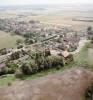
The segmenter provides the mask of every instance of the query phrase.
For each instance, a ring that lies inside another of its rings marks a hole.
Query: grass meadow
[[[0,31],[0,49],[5,48],[9,48],[17,46],[16,45],[17,38],[18,39],[22,39],[23,41],[24,38],[20,36],[16,35],[11,35],[11,33],[7,33],[2,31]]]

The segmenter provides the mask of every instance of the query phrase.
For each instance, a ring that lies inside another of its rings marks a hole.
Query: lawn
[[[9,75],[1,77],[0,78],[0,86],[5,86],[12,83],[12,82],[16,81],[16,77],[15,79],[14,75]]]
[[[78,65],[83,65],[88,63],[88,44],[86,44],[81,50],[80,52],[74,55],[75,64]]]
[[[84,47],[82,48],[80,52],[75,55],[74,54],[74,59],[75,63],[74,61],[75,65],[80,66],[85,66],[89,68],[92,68],[93,70],[93,60],[92,62],[93,56],[93,49],[91,48],[90,47],[91,43],[86,43]],[[90,61],[90,59],[91,59],[91,60]]]
[[[11,35],[11,33],[7,33],[2,31],[0,31],[0,49],[4,48],[8,48],[15,47],[16,43],[17,38],[18,39],[20,39],[24,40],[24,38],[20,36],[16,35]]]

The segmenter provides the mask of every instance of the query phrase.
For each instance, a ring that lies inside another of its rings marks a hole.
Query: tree
[[[60,56],[48,56],[47,59],[48,65],[51,67],[63,66],[63,58]]]
[[[26,43],[24,44],[30,44],[28,45],[35,43],[35,40],[33,39],[26,38],[24,42]]]
[[[4,48],[0,50],[0,54],[3,55],[7,54],[7,52],[6,48]]]
[[[11,54],[10,58],[11,60],[15,60],[20,58],[20,52],[15,52]]]
[[[92,40],[93,36],[93,31],[91,26],[90,25],[87,29],[88,39],[91,40]]]
[[[50,56],[51,54],[49,49],[45,49],[45,56]]]
[[[23,35],[25,36],[23,37],[29,38],[33,38],[35,35],[32,33],[27,33]]]
[[[32,67],[32,74],[36,73],[38,71],[38,67],[36,63],[34,62],[36,61],[31,59],[30,64],[29,62],[31,69]]]
[[[19,66],[13,62],[9,62],[7,63],[6,64],[6,69],[8,74],[15,73]]]
[[[32,69],[29,63],[25,62],[27,63],[23,63],[21,67],[22,72],[26,75],[30,75],[32,73]]]
[[[90,25],[87,29],[87,34],[89,35],[93,35],[93,31],[91,26]]]
[[[36,62],[39,67],[38,68],[39,71],[44,70],[44,64],[45,60],[44,56],[38,56],[40,57],[36,58]]]
[[[2,67],[0,73],[0,75],[10,74],[14,74],[19,67],[18,65],[13,62],[6,62],[5,67]]]

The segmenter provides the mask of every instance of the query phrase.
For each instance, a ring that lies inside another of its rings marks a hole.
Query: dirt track
[[[86,89],[90,84],[93,80],[93,72],[82,68],[74,68],[58,73],[46,76],[47,77],[41,77],[41,78],[29,81],[23,81],[14,83],[12,86],[8,87],[6,87],[0,88],[0,100],[83,100],[83,96]]]

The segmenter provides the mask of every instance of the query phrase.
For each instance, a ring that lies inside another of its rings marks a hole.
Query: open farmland
[[[41,14],[39,16],[39,14],[36,16],[28,16],[22,19],[25,20],[32,20],[30,19],[38,20],[43,23],[46,24],[50,24],[62,26],[72,27],[77,30],[79,30],[80,28],[80,31],[83,27],[83,29],[89,26],[93,26],[93,22],[78,21],[71,20],[74,18],[83,17],[83,18],[88,17],[93,17],[93,15],[91,11],[90,12],[86,12],[74,11],[60,11],[62,10],[51,13]]]
[[[0,31],[0,49],[5,48],[10,48],[15,46],[16,44],[16,40],[19,39],[24,39],[20,36],[16,35],[12,35],[9,33],[5,33],[7,32]]]

